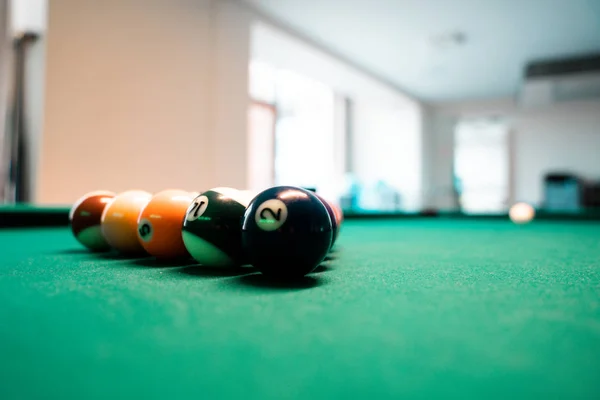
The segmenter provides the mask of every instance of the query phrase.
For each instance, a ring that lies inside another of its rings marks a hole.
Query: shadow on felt
[[[329,251],[329,255],[337,253],[339,253],[341,249],[340,248],[337,244],[333,246]]]
[[[131,260],[146,259],[150,259],[149,255],[142,253],[136,253],[128,254],[120,253],[114,250],[96,250],[96,251],[83,248],[71,248],[73,249],[68,249],[52,252],[52,254],[57,255],[86,255],[97,259],[108,260]]]
[[[146,258],[143,258],[131,260],[130,265],[141,267],[156,268],[186,267],[196,265],[198,264],[194,260],[186,258],[169,260],[167,259],[161,259],[150,257]]]
[[[52,254],[61,255],[86,255],[95,256],[100,255],[104,253],[103,251],[94,251],[83,248],[73,248],[71,249],[67,249],[54,252],[52,252]]]
[[[311,274],[318,273],[329,272],[334,270],[334,268],[333,268],[327,264],[321,263],[313,272],[312,270]]]
[[[122,253],[115,251],[110,251],[106,252],[97,253],[97,257],[103,259],[108,260],[123,261],[130,260],[153,259],[149,255],[142,253]]]
[[[200,265],[196,263],[196,264],[186,266],[178,270],[177,269],[177,273],[201,278],[234,277],[250,274],[256,271],[250,267],[209,267]]]
[[[280,279],[266,276],[260,273],[255,273],[251,274],[245,275],[229,281],[227,282],[239,288],[255,289],[277,291],[293,291],[309,289],[322,285],[325,283],[323,279],[313,276],[307,276],[290,279]]]

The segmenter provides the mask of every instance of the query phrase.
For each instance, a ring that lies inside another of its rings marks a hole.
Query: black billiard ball
[[[332,238],[332,221],[325,206],[314,193],[302,188],[290,186],[278,186],[262,191],[249,204],[244,215],[242,227],[242,242],[251,264],[265,275],[280,278],[288,278],[301,277],[313,271],[323,260],[330,249]]]
[[[242,246],[241,233],[241,225],[243,216],[250,199],[247,194],[232,188],[219,187],[211,189],[202,193],[194,199],[188,208],[182,225],[182,236],[186,249],[195,260],[203,266],[212,267],[230,267],[239,266],[247,263]]]
[[[338,225],[336,215],[334,210],[332,206],[327,199],[326,199],[317,193],[314,194],[321,200],[321,201],[325,207],[329,215],[332,225],[332,235],[331,246],[329,247],[333,247],[334,244],[337,237]]]

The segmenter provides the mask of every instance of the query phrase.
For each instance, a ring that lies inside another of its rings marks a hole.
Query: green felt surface
[[[106,255],[91,255],[81,250],[67,229],[0,230],[0,399],[214,398],[265,399],[535,398],[600,399],[600,224],[540,221],[523,227],[500,221],[415,219],[389,221],[346,221],[334,256],[315,274],[290,287],[271,285],[254,272],[244,274],[186,266],[159,266],[147,259],[130,260]]]

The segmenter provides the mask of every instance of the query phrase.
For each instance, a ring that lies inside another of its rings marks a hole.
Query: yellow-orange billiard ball
[[[535,211],[533,207],[525,202],[520,202],[515,204],[510,208],[509,213],[509,217],[513,223],[518,224],[524,224],[528,223],[533,219],[535,215]]]
[[[155,257],[162,259],[172,259],[190,257],[182,238],[182,227],[188,206],[191,204],[195,197],[195,193],[179,190],[173,190],[171,189],[162,191],[153,196],[141,212],[138,218],[138,237],[141,244],[147,253]]]
[[[138,226],[137,222],[139,214],[146,205],[152,199],[152,194],[142,190],[130,190],[118,194],[113,200],[105,209],[102,215],[101,224],[102,233],[108,244],[114,249],[125,254],[141,254],[145,253],[144,249],[139,240],[137,232]]]
[[[105,251],[111,249],[101,232],[101,219],[103,211],[115,196],[115,193],[108,191],[94,191],[86,194],[76,201],[72,207],[69,214],[69,223],[73,234],[78,242],[90,250],[95,251]]]

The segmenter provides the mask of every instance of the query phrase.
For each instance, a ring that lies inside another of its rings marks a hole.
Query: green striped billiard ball
[[[241,221],[249,200],[248,195],[232,188],[220,187],[205,191],[195,198],[188,208],[182,227],[182,237],[186,248],[192,257],[203,266],[212,267],[233,267],[243,265],[247,263],[242,246],[241,237]]]

